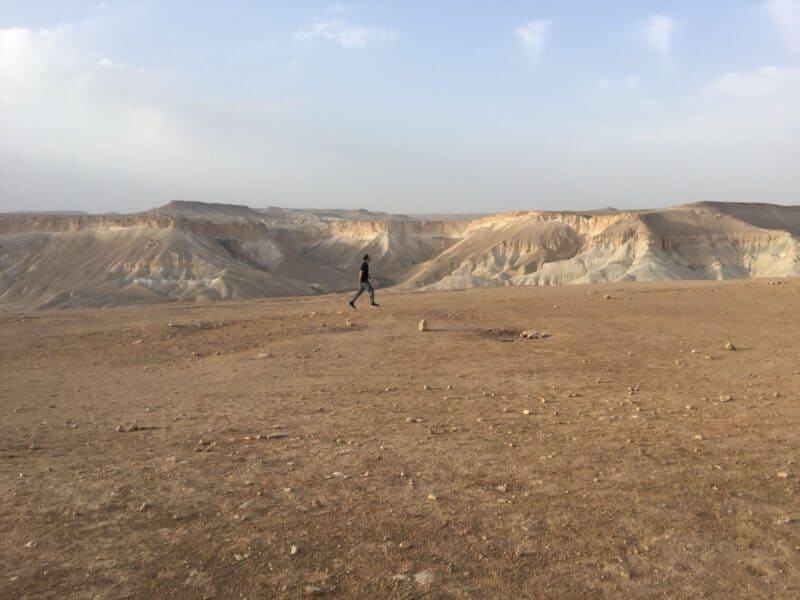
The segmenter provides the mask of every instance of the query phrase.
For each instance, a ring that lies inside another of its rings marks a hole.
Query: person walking
[[[377,307],[379,306],[374,299],[374,289],[370,281],[369,268],[370,256],[365,253],[359,272],[359,288],[348,303],[352,308],[356,309],[355,302],[366,289],[369,294],[371,306]]]

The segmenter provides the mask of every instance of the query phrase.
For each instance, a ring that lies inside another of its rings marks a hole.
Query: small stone
[[[779,478],[784,479],[788,478],[789,474],[786,472],[782,471],[775,474]]]
[[[540,332],[536,330],[524,330],[520,333],[520,337],[526,339],[539,339],[541,336]]]
[[[531,540],[525,540],[518,544],[515,549],[515,554],[518,556],[527,556],[534,555],[537,549],[535,543]]]
[[[413,545],[409,542],[404,540],[399,543],[398,546],[401,549],[410,549]]]
[[[696,435],[695,435],[693,439],[698,440],[703,440],[703,439],[702,435],[698,434]]]
[[[140,512],[144,512],[150,508],[151,504],[150,503],[145,501],[139,506],[138,511]]]
[[[631,579],[631,574],[630,570],[626,565],[622,564],[612,564],[605,567],[604,571],[610,574],[614,575],[623,579]]]
[[[286,438],[290,435],[289,434],[285,432],[275,432],[266,435],[266,439],[270,440],[277,439],[282,439]]]
[[[290,550],[290,555],[295,555],[299,554],[300,550],[298,546],[296,545],[291,545]]]
[[[438,500],[437,496],[432,493],[429,493],[427,496],[427,500],[430,501],[436,502]]]
[[[728,402],[732,401],[732,396],[728,395],[720,395],[719,400],[721,402]]]
[[[435,574],[431,570],[427,569],[414,574],[414,581],[419,584],[425,586],[430,586],[434,582],[435,578]]]
[[[525,415],[530,415],[531,413],[532,412],[528,409],[523,409],[522,414]]]
[[[418,329],[420,332],[424,332],[428,331],[427,321],[426,319],[422,319],[419,323],[418,325]]]
[[[604,294],[604,299],[609,300],[612,298],[611,295],[607,294],[605,296]]]
[[[736,349],[735,345],[733,343],[729,342],[727,342],[724,347],[725,350],[731,351],[735,351]]]
[[[304,587],[304,592],[306,596],[318,596],[323,594],[324,590],[316,586],[308,585]]]

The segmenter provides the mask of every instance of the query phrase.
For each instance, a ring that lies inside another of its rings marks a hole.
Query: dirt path
[[[339,296],[194,306],[176,306],[20,315],[0,308],[0,598],[294,598],[317,594],[334,598],[717,597],[799,597],[800,583],[800,280],[761,281],[514,289],[419,294],[378,293],[382,308],[350,311]],[[547,339],[523,340],[486,331],[534,329],[549,332]],[[426,318],[432,331],[417,332],[419,319]]]

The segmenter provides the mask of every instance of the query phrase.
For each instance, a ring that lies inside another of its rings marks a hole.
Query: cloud
[[[69,33],[71,26],[64,24],[50,29],[42,29],[36,30],[21,28],[0,29],[0,82],[4,82],[4,95],[23,85],[33,85],[42,78],[43,72],[67,60],[67,56],[59,56],[57,50],[59,45]]]
[[[641,25],[640,34],[645,44],[651,49],[664,57],[669,57],[672,49],[672,42],[674,30],[674,21],[670,18],[661,14],[656,14],[647,18]]]
[[[769,65],[758,68],[718,73],[682,96],[653,101],[627,81],[601,80],[597,85],[601,100],[611,95],[611,104],[602,113],[595,136],[584,136],[589,150],[582,165],[599,194],[623,198],[632,205],[649,203],[670,204],[700,199],[739,202],[772,202],[797,204],[797,157],[800,153],[800,69]]]
[[[766,3],[765,7],[769,15],[782,37],[786,45],[794,52],[800,52],[800,0],[771,0]]]
[[[332,41],[347,49],[359,49],[374,45],[382,46],[397,38],[397,33],[393,31],[351,23],[344,19],[336,19],[329,21],[315,21],[310,27],[298,30],[293,37],[297,40],[304,41],[317,38]]]
[[[633,137],[642,142],[684,147],[694,151],[714,148],[722,154],[738,153],[749,157],[753,164],[764,162],[776,152],[782,156],[788,151],[793,156],[800,154],[800,68],[785,68],[773,66],[765,66],[754,70],[728,72],[711,79],[693,96],[680,103],[667,107],[656,123],[651,123],[639,129]]]
[[[765,66],[755,70],[747,71],[729,72],[715,78],[704,89],[703,96],[706,100],[721,98],[741,100],[748,100],[787,96],[795,97],[800,101],[800,68],[784,68],[773,66]]]
[[[340,124],[325,114],[309,112],[291,97],[259,93],[240,95],[198,86],[189,72],[143,67],[130,60],[124,69],[106,46],[113,20],[103,20],[102,36],[84,23],[47,30],[0,29],[0,211],[63,208],[108,211],[140,210],[177,198],[244,203],[258,206],[277,201],[292,205],[336,205],[356,200],[368,203],[382,195],[401,205],[414,185],[425,192],[419,172],[423,159],[405,157],[344,119]],[[341,176],[364,164],[373,165],[356,179]],[[387,178],[397,184],[387,188]]]
[[[103,210],[105,201],[115,202],[114,210],[135,206],[145,197],[149,203],[180,196],[211,199],[218,195],[245,193],[246,185],[230,186],[230,181],[246,181],[254,189],[272,189],[286,179],[298,177],[299,166],[311,160],[294,140],[298,129],[309,126],[295,121],[290,109],[282,105],[231,105],[222,100],[204,98],[186,87],[181,73],[121,65],[105,57],[76,26],[39,30],[23,28],[0,29],[0,176],[6,193],[0,195],[0,212],[21,207],[81,206]]]
[[[101,57],[97,62],[97,66],[103,68],[117,68],[119,69],[126,68],[127,65],[124,63],[112,61],[112,60],[106,57]]]
[[[178,145],[174,137],[159,148],[152,144],[140,144],[145,139],[166,141],[170,136],[166,111],[157,81],[149,73],[121,71],[121,64],[85,51],[70,25],[51,29],[0,29],[0,87],[4,92],[1,106],[13,118],[0,120],[0,139],[9,140],[8,150],[20,153],[40,154],[51,158],[76,160],[80,157],[91,157],[101,162],[110,158],[126,159],[128,151],[146,150],[154,154],[175,149]],[[142,113],[151,115],[150,123],[164,123],[160,136],[151,135],[142,125]],[[116,143],[109,135],[116,130]],[[7,145],[0,143],[0,149]]]
[[[537,59],[542,51],[547,37],[552,25],[551,21],[547,20],[533,20],[515,30],[515,34],[522,45],[532,58]]]

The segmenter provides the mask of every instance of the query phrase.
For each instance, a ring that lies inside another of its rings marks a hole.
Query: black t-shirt
[[[364,261],[361,266],[360,270],[362,275],[361,276],[361,281],[368,281],[369,279],[369,267],[368,262]]]

